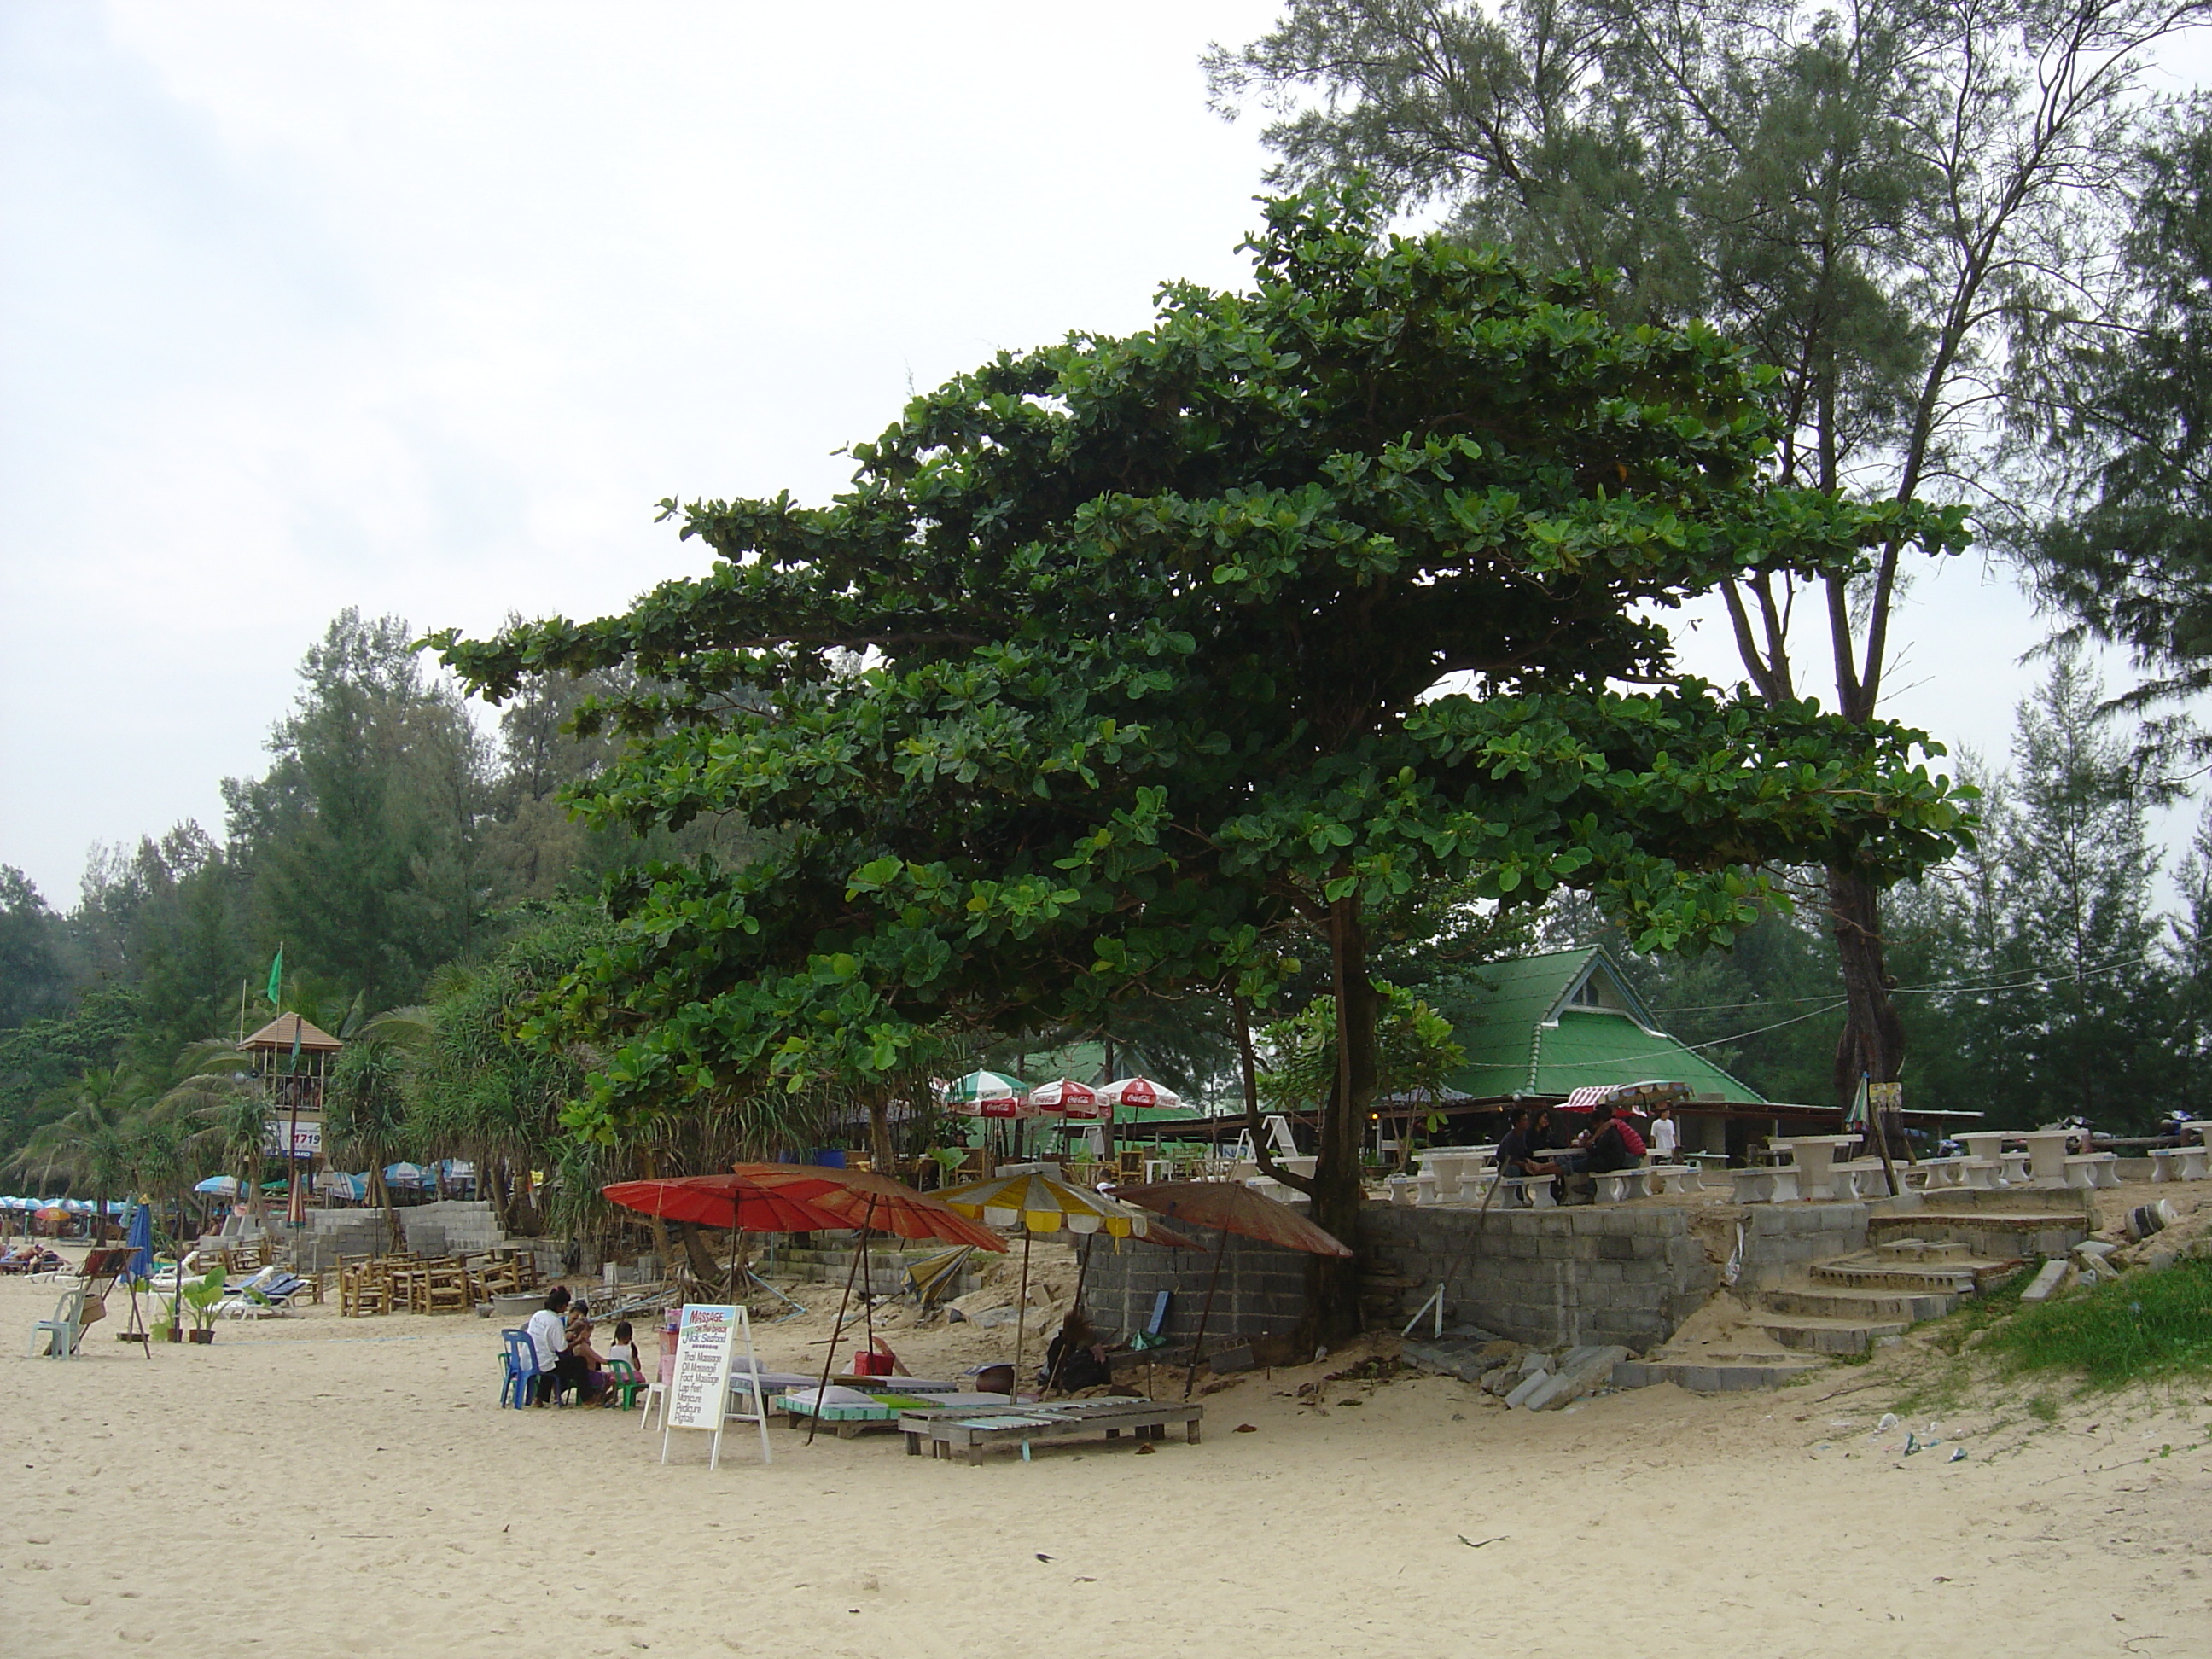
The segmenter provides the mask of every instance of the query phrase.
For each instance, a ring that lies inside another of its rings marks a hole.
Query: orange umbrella
[[[779,1232],[842,1229],[854,1224],[812,1204],[809,1192],[782,1184],[769,1185],[740,1172],[621,1182],[604,1187],[601,1193],[610,1202],[652,1216],[747,1232]]]
[[[902,1238],[938,1240],[1003,1253],[1006,1243],[987,1227],[957,1213],[937,1200],[891,1178],[867,1171],[808,1166],[752,1164],[734,1166],[738,1173],[771,1189],[802,1194],[807,1205],[840,1218],[832,1225],[883,1231]]]

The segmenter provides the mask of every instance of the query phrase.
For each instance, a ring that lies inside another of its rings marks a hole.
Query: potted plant
[[[212,1343],[217,1305],[225,1295],[225,1275],[221,1268],[216,1268],[198,1280],[189,1283],[183,1287],[182,1297],[193,1322],[193,1328],[187,1334],[191,1341],[200,1346]]]

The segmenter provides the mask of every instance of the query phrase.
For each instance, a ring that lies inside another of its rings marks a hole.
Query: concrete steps
[[[1913,1322],[1909,1319],[1873,1319],[1852,1317],[1827,1317],[1808,1315],[1762,1318],[1759,1325],[1769,1339],[1789,1349],[1834,1355],[1858,1355],[1899,1340]]]
[[[1954,1210],[1929,1207],[1912,1212],[1869,1217],[1869,1238],[1878,1252],[1889,1243],[1916,1240],[1923,1245],[1951,1244],[1961,1246],[1970,1258],[2001,1262],[2038,1256],[2063,1257],[2093,1232],[2092,1218],[2084,1208],[2051,1206],[2032,1209],[1963,1208]]]
[[[1623,1360],[1614,1366],[1612,1381],[1619,1388],[1639,1388],[1668,1382],[1697,1392],[1711,1393],[1779,1388],[1823,1367],[1825,1361],[1787,1359],[1759,1355],[1714,1355],[1691,1360]]]
[[[1778,1289],[1765,1293],[1765,1308],[1777,1314],[1860,1322],[1871,1325],[1901,1321],[1908,1324],[1940,1317],[1955,1310],[1963,1297],[1957,1290],[1943,1291],[1820,1287],[1810,1289]]]

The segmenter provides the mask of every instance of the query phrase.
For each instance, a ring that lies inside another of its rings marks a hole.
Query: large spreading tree
[[[590,1042],[604,1062],[570,1126],[600,1139],[780,1073],[794,1080],[892,1073],[923,1031],[1101,1025],[1116,1004],[1206,993],[1267,1008],[1321,940],[1340,1034],[1310,1191],[1320,1225],[1352,1234],[1378,1007],[1365,920],[1425,884],[1449,882],[1509,908],[1582,888],[1652,949],[1725,940],[1755,916],[1763,864],[1852,853],[1885,877],[1916,872],[1951,851],[1963,809],[1913,756],[1916,735],[1783,700],[1727,697],[1672,672],[1664,611],[1754,571],[1848,572],[1895,539],[1948,544],[1957,515],[1774,483],[1765,377],[1708,327],[1620,327],[1598,285],[1433,238],[1384,240],[1357,194],[1316,193],[1271,204],[1251,293],[1170,286],[1151,330],[1004,356],[920,398],[858,459],[852,489],[818,509],[778,499],[665,505],[715,556],[708,574],[659,586],[624,616],[435,641],[472,689],[497,702],[540,672],[628,670],[627,690],[586,709],[635,741],[574,798],[587,817],[646,829],[740,814],[760,838],[743,859],[648,866],[611,888],[617,933],[538,1009],[538,1032]],[[1353,1279],[1323,1267],[1316,1305],[1323,1338],[1357,1326]]]

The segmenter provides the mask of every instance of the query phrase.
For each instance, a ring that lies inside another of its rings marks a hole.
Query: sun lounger
[[[290,1316],[295,1298],[311,1292],[311,1282],[276,1268],[265,1268],[217,1304],[217,1313],[236,1319]]]
[[[970,1464],[981,1464],[984,1450],[994,1445],[1024,1445],[1048,1440],[1100,1437],[1114,1440],[1128,1432],[1139,1441],[1163,1439],[1167,1425],[1182,1423],[1188,1443],[1199,1444],[1204,1407],[1194,1403],[1113,1398],[969,1410],[925,1410],[903,1413],[898,1421],[909,1455],[921,1455],[926,1445],[933,1458],[948,1459],[960,1451]]]

